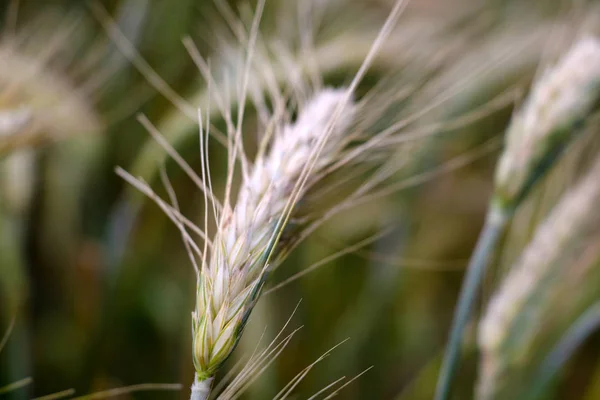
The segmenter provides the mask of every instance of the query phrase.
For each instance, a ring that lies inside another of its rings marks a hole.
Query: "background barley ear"
[[[478,340],[481,351],[481,363],[478,390],[478,395],[480,399],[530,398],[531,392],[539,384],[535,378],[547,379],[538,375],[544,357],[567,329],[586,309],[598,301],[597,287],[600,276],[598,267],[600,260],[600,214],[597,209],[600,199],[600,157],[577,185],[568,191],[537,230],[535,235],[492,298],[480,326]]]
[[[0,157],[4,157],[12,151],[52,142],[79,134],[99,132],[102,128],[102,118],[97,110],[94,97],[96,90],[88,82],[75,80],[70,70],[80,68],[79,74],[84,69],[79,66],[69,65],[68,61],[78,50],[79,44],[71,39],[69,35],[75,35],[84,43],[86,36],[84,25],[80,20],[43,15],[20,30],[14,36],[5,34],[0,37],[0,56],[2,60],[0,67]]]
[[[529,192],[531,188],[560,155],[575,134],[579,133],[586,119],[595,108],[600,97],[600,41],[594,37],[584,37],[576,42],[573,46],[553,68],[544,71],[533,87],[525,103],[515,115],[507,132],[505,149],[499,161],[496,173],[494,200],[496,207],[514,209]]]
[[[436,391],[436,400],[448,399],[452,381],[457,367],[464,329],[470,317],[476,294],[490,259],[502,236],[513,213],[530,192],[532,188],[556,161],[598,103],[600,96],[600,43],[596,38],[586,37],[578,41],[560,60],[555,66],[544,73],[534,84],[530,94],[524,104],[514,115],[506,133],[506,144],[497,166],[494,190],[485,224],[469,264],[460,295]]]
[[[0,22],[0,253],[2,258],[0,272],[0,321],[3,325],[16,315],[10,344],[0,355],[0,379],[20,380],[32,375],[31,366],[35,351],[28,341],[34,329],[29,319],[37,288],[31,284],[31,277],[39,273],[42,268],[31,268],[32,253],[27,246],[34,240],[30,224],[41,228],[48,220],[32,222],[37,209],[47,207],[57,210],[80,199],[75,187],[82,186],[80,159],[90,160],[105,125],[106,118],[99,104],[109,85],[106,64],[97,56],[107,46],[100,38],[94,37],[91,21],[81,11],[66,13],[58,6],[39,7],[35,10],[21,13],[22,1],[8,1],[3,4],[10,4],[6,21]],[[56,249],[77,235],[77,215],[70,210],[68,215],[50,212],[60,222],[52,225],[52,248]],[[42,197],[39,182],[54,174],[55,179],[46,186]],[[28,395],[31,385],[25,385],[20,392],[12,392],[11,396]],[[70,172],[61,176],[61,168]],[[68,252],[62,252],[62,257],[67,258]],[[116,73],[118,69],[113,67],[110,72]],[[60,199],[53,203],[58,192]],[[64,149],[56,144],[65,143]]]

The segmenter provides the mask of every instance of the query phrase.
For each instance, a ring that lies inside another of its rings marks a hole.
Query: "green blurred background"
[[[336,216],[298,247],[271,278],[273,285],[339,250],[384,231],[367,246],[335,259],[278,291],[265,295],[256,307],[234,359],[252,352],[264,333],[263,343],[271,340],[298,306],[287,331],[303,326],[282,354],[244,394],[247,399],[269,399],[307,365],[340,341],[349,338],[307,376],[293,398],[306,398],[341,376],[353,377],[370,366],[374,367],[338,395],[350,399],[431,399],[436,373],[464,270],[485,215],[500,141],[520,89],[525,92],[539,65],[552,60],[580,33],[598,31],[600,8],[591,1],[412,0],[389,41],[359,89],[359,94],[404,88],[410,92],[381,123],[408,117],[428,107],[432,109],[407,124],[406,132],[433,131],[437,134],[398,144],[394,153],[402,167],[387,183],[393,192]],[[79,99],[102,120],[99,129],[85,122],[60,139],[48,135],[33,146],[20,147],[2,155],[0,166],[0,323],[3,332],[16,315],[14,329],[0,356],[0,386],[31,375],[33,384],[0,396],[22,400],[74,387],[78,394],[144,382],[189,384],[192,378],[190,314],[194,305],[194,274],[177,229],[153,203],[142,198],[113,172],[118,165],[151,181],[159,194],[165,194],[154,173],[164,162],[186,216],[202,222],[203,195],[153,141],[134,116],[143,112],[193,167],[199,168],[197,126],[154,88],[121,52],[99,23],[103,19],[81,0],[20,0],[15,25],[10,1],[0,4],[4,43],[15,43],[24,57],[35,59],[48,54],[43,65],[86,93]],[[192,104],[207,107],[206,85],[180,40],[189,35],[218,75],[228,69],[228,43],[236,43],[215,3],[205,0],[115,0],[101,3],[156,73]],[[335,85],[349,82],[391,6],[391,0],[350,0],[314,1],[308,12],[301,1],[268,0],[262,22],[262,40],[285,46],[293,57],[298,53],[303,12],[312,16],[317,61],[324,83]],[[558,379],[555,399],[600,399],[600,335],[588,340]],[[458,398],[472,398],[476,356],[469,350],[459,376]],[[211,145],[213,181],[221,189],[225,170],[225,151],[217,144]],[[15,107],[44,96],[35,86],[17,103],[2,95],[1,107]],[[139,398],[186,398],[186,386],[179,392],[148,392],[124,396]],[[231,8],[246,21],[255,4],[230,1]],[[2,91],[8,91],[14,71],[0,65]],[[482,306],[504,273],[500,272],[485,283]],[[555,173],[545,186],[562,188],[570,175]],[[251,107],[246,116],[250,134],[257,121]],[[499,96],[510,99],[494,106],[483,107]],[[456,119],[478,110],[479,114],[462,122]],[[576,158],[587,151],[581,146],[573,149]],[[215,113],[215,127],[225,126]],[[39,111],[51,102],[40,100]]]

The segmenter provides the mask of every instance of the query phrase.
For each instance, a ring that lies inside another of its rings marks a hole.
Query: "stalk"
[[[507,209],[496,206],[492,206],[489,210],[473,254],[469,262],[452,324],[451,331],[436,388],[435,399],[440,400],[447,399],[450,393],[451,385],[457,370],[463,334],[470,317],[475,299],[475,295],[485,274],[487,266],[498,245],[499,240],[505,232],[511,214]]]
[[[514,398],[535,389],[538,381],[547,379],[551,371],[557,367],[580,339],[583,331],[589,330],[587,323],[577,322],[570,329],[563,328],[569,325],[593,303],[598,301],[597,287],[600,277],[597,269],[600,258],[600,214],[597,209],[600,199],[600,157],[576,186],[567,192],[536,231],[534,236],[490,301],[479,328],[478,341],[482,360],[477,393],[479,399],[495,399]],[[559,337],[564,330],[569,331],[553,355],[543,363],[543,356],[547,349],[560,342]],[[538,375],[532,367],[540,364],[545,366]]]

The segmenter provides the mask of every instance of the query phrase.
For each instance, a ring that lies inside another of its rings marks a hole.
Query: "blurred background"
[[[118,165],[150,182],[160,195],[166,194],[156,178],[160,166],[164,165],[177,193],[183,213],[196,222],[202,222],[203,195],[135,118],[142,112],[193,167],[199,170],[197,124],[182,111],[182,104],[215,108],[206,83],[180,40],[189,35],[220,81],[239,73],[239,46],[221,2],[193,0],[121,0],[83,2],[79,0],[6,0],[0,3],[0,280],[0,333],[14,327],[0,353],[0,387],[30,376],[34,382],[0,396],[13,399],[33,398],[73,387],[80,394],[139,383],[184,383],[182,391],[134,393],[122,398],[185,398],[193,375],[190,314],[194,307],[195,278],[177,229],[154,203],[142,197],[113,172]],[[343,375],[349,378],[374,367],[338,394],[343,399],[430,399],[463,273],[485,215],[502,136],[510,117],[538,70],[552,61],[581,34],[599,34],[600,7],[592,1],[412,0],[357,92],[359,97],[369,94],[402,97],[380,123],[408,118],[406,132],[427,132],[418,140],[399,142],[393,152],[403,167],[386,184],[389,191],[332,218],[297,248],[271,278],[271,287],[337,252],[366,240],[362,245],[260,299],[230,366],[275,336],[295,310],[286,332],[302,326],[278,359],[247,389],[243,399],[271,399],[300,371],[332,347],[349,337],[312,371],[298,387],[293,398],[307,398]],[[280,85],[311,73],[310,65],[302,64],[302,40],[309,31],[317,73],[327,86],[349,83],[391,7],[392,0],[331,0],[307,1],[267,0],[259,40],[280,51],[266,51],[260,55],[273,63]],[[593,133],[599,125],[595,120],[519,213],[493,277],[486,280],[480,304],[482,308],[530,236],[534,226],[578,174],[577,162],[597,154]],[[563,370],[549,399],[600,399],[600,335],[591,336]],[[477,356],[473,340],[460,371],[456,398],[473,398]],[[211,144],[213,183],[222,189],[226,166],[224,148]],[[228,0],[229,7],[247,28],[256,2]],[[247,111],[248,140],[252,142],[257,119],[252,106]],[[258,79],[252,86],[256,92],[268,90]],[[216,128],[225,126],[215,111],[212,121]],[[172,88],[164,90],[158,76]]]

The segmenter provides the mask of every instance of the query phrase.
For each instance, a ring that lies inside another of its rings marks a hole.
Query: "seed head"
[[[574,135],[576,129],[593,110],[600,96],[600,43],[596,38],[588,37],[576,43],[554,68],[546,71],[534,85],[530,95],[523,106],[514,116],[507,133],[505,150],[499,162],[496,177],[496,200],[501,204],[510,207],[521,200],[530,186],[560,153]]]
[[[97,79],[94,73],[101,65],[89,64],[86,69],[77,62],[70,64],[64,61],[75,57],[81,43],[87,36],[78,19],[70,20],[58,19],[51,13],[42,12],[40,16],[27,24],[13,35],[7,35],[0,40],[0,157],[15,150],[83,133],[97,132],[102,125],[93,100],[96,86],[88,84]],[[85,74],[76,75],[75,70],[79,73],[85,69]],[[90,49],[85,55],[90,55],[94,52]]]
[[[231,209],[224,208],[220,220],[219,228],[213,242],[210,258],[203,266],[198,288],[196,309],[193,315],[193,358],[199,381],[211,377],[230,354],[237,343],[248,317],[261,289],[267,271],[273,267],[270,263],[281,249],[279,238],[294,199],[302,199],[322,169],[336,159],[344,144],[343,136],[352,121],[352,105],[346,105],[348,96],[347,90],[325,89],[315,95],[299,114],[294,124],[287,124],[282,121],[276,125],[269,151],[263,155],[259,155],[248,175],[244,177],[235,206]],[[300,182],[307,170],[307,165],[313,165],[305,183]],[[315,152],[323,139],[327,139],[320,152]]]

